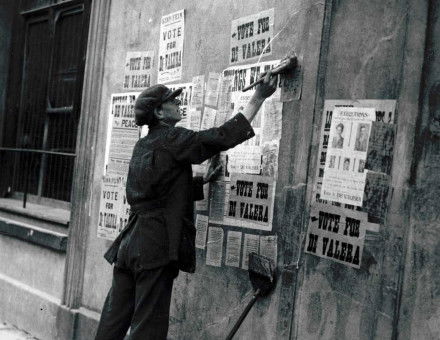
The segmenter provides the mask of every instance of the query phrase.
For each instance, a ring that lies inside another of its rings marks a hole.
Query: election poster
[[[132,93],[126,93],[112,94],[111,99],[110,118],[109,116],[108,134],[106,152],[106,166],[105,173],[109,172],[127,176],[129,162],[131,158],[132,152],[135,144],[139,138],[139,129],[135,122],[134,113],[134,104],[136,99],[139,94],[137,91]]]
[[[153,66],[154,51],[131,51],[126,53],[123,88],[127,90],[141,90],[150,87],[152,74]]]
[[[122,177],[117,174],[107,174],[103,179],[101,184],[100,199],[99,213],[97,233],[98,237],[110,240],[114,240],[117,236],[122,228],[120,219],[122,218],[122,206],[123,194]]]
[[[234,225],[248,228],[271,231],[272,226],[274,193],[275,187],[275,182],[273,178],[264,176],[232,173],[230,181],[230,189],[225,222],[230,225]]]
[[[248,16],[239,18],[232,21],[231,26],[230,53],[230,64],[237,64],[242,62],[246,62],[258,59],[262,55],[267,56],[272,54],[271,40],[273,39],[274,25],[274,10],[273,8]]]
[[[320,134],[321,135],[320,140],[314,190],[314,200],[321,203],[326,202],[332,202],[330,201],[322,200],[320,196],[322,181],[324,174],[324,170],[327,157],[327,152],[329,148],[329,136],[333,113],[334,109],[340,107],[354,107],[375,108],[376,122],[391,124],[394,120],[396,105],[396,100],[373,100],[361,99],[359,100],[326,100],[324,104],[322,124]],[[343,207],[355,207],[351,205],[346,205]],[[372,135],[374,132],[374,128],[372,128]],[[337,201],[333,203],[339,204]]]
[[[161,17],[158,64],[158,76],[157,83],[163,84],[180,80],[182,76],[183,44],[184,44],[184,9]]]
[[[189,114],[189,109],[192,95],[193,91],[193,83],[181,83],[179,84],[174,84],[167,86],[173,91],[182,88],[182,92],[176,99],[180,100],[181,103],[179,107],[182,120],[175,125],[186,128],[189,128],[190,121],[188,116]]]
[[[362,206],[363,195],[366,177],[366,172],[364,171],[368,144],[372,123],[375,119],[375,109],[371,108],[335,108],[330,128],[329,139],[321,190],[321,199],[357,206]]]
[[[346,211],[330,205],[316,203],[312,206],[305,245],[305,252],[311,254],[338,262],[354,268],[360,268],[362,257],[366,233],[365,226],[366,222],[364,214],[353,211]]]

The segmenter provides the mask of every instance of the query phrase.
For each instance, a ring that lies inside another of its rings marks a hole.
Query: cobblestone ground
[[[13,326],[9,324],[1,322],[0,323],[0,340],[38,340],[38,339],[23,331],[19,330]]]

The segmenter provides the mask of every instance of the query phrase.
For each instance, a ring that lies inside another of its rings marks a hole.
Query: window
[[[23,10],[18,16],[13,36],[15,41],[21,41],[21,44],[13,46],[11,50],[11,63],[16,63],[15,67],[11,64],[2,139],[0,148],[4,174],[2,181],[3,195],[32,200],[38,203],[70,201],[80,107],[88,25],[89,1],[24,0],[21,5]],[[21,74],[17,75],[19,69]]]

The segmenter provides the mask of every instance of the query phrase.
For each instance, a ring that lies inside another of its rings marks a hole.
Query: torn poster
[[[173,91],[174,91],[180,88],[182,88],[182,92],[181,93],[176,99],[180,100],[181,104],[179,107],[181,116],[182,119],[175,125],[186,128],[190,127],[189,126],[189,121],[188,116],[189,106],[191,99],[193,90],[193,86],[192,83],[183,83],[179,84],[174,84],[167,86]]]
[[[365,214],[347,211],[343,211],[339,208],[324,204],[314,203],[311,208],[310,219],[306,239],[305,252],[311,254],[338,262],[354,268],[360,268],[362,257],[365,238]]]
[[[205,249],[208,225],[208,216],[197,214],[195,224],[196,230],[195,247],[201,249]]]
[[[370,222],[383,224],[385,219],[386,214],[389,200],[388,201],[388,197],[390,190],[391,180],[391,176],[381,173],[377,173],[368,171],[366,181],[364,196],[363,206],[363,210],[367,212]]]
[[[248,269],[249,258],[249,254],[252,252],[259,254],[259,245],[260,241],[259,240],[260,236],[259,235],[249,234],[245,234],[244,241],[243,252],[242,265],[241,267],[246,270]]]
[[[204,95],[204,75],[200,75],[192,78],[193,90],[193,92],[190,104],[191,108],[197,109],[201,109],[203,107]]]
[[[160,30],[159,49],[158,74],[157,84],[158,83],[162,84],[180,80],[182,76],[183,44],[184,42],[184,10],[181,10],[162,17],[161,20]]]
[[[371,108],[334,108],[333,115],[328,142],[328,146],[321,189],[321,198],[325,200],[329,200],[355,206],[362,206],[363,194],[365,185],[366,173],[364,170],[368,144],[368,141],[372,123],[375,119],[375,109]]]
[[[209,227],[208,236],[206,256],[206,264],[208,265],[220,267],[222,262],[222,258],[223,244],[224,236],[223,229],[219,227]]]
[[[217,107],[217,103],[218,99],[220,84],[221,73],[219,73],[209,72],[206,86],[205,105],[207,105],[213,107]]]
[[[277,265],[277,236],[273,235],[268,235],[270,236],[260,236],[260,242],[259,251],[260,255],[262,255],[274,261],[274,264]]]
[[[227,240],[225,260],[225,264],[228,266],[239,267],[240,265],[241,253],[242,233],[237,231],[228,231],[227,236]]]
[[[293,71],[286,74],[281,75],[280,84],[281,82],[281,99],[280,97],[281,102],[287,102],[295,100],[299,100],[301,98],[302,86],[302,79],[303,75],[302,68],[302,63],[303,62],[299,61],[296,67]]]
[[[120,220],[123,196],[122,177],[121,175],[113,174],[107,174],[103,179],[101,184],[99,216],[98,220],[97,237],[110,240],[114,240],[117,236],[121,228]]]
[[[274,9],[272,8],[246,17],[242,17],[232,21],[231,26],[230,55],[230,64],[236,64],[245,61],[255,60],[261,55],[271,55],[272,51],[271,40],[273,39],[274,21]]]
[[[262,153],[261,174],[263,176],[267,176],[277,179],[278,169],[279,141],[275,140],[273,141],[264,143],[262,149]]]
[[[136,89],[144,89],[151,86],[151,82],[152,70],[154,54],[154,51],[131,51],[126,53],[126,57],[124,77],[123,88],[131,90]]]
[[[110,172],[126,176],[128,173],[128,166],[132,155],[132,151],[136,142],[139,138],[139,129],[135,122],[134,115],[134,103],[139,93],[126,93],[112,94],[111,99],[111,105],[109,121],[109,129],[107,137],[106,154],[105,158],[108,162],[105,173]]]
[[[216,113],[217,115],[217,110],[209,107],[205,107],[204,110],[202,117],[201,126],[200,130],[205,130],[214,127],[215,123]]]
[[[273,210],[275,183],[274,178],[262,176],[232,173],[230,179],[230,186],[229,201],[227,205],[227,211],[226,215],[228,219],[233,224],[227,224],[255,229],[271,231],[272,226]]]
[[[371,133],[369,140],[365,169],[377,172],[381,172],[390,175],[391,171],[393,157],[394,147],[395,125],[377,122],[373,122]]]

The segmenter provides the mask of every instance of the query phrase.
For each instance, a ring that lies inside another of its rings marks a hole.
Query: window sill
[[[54,223],[62,225],[67,227],[70,219],[70,210],[63,209],[59,208],[55,208],[44,205],[37,204],[28,202],[26,205],[26,208],[23,208],[21,200],[12,199],[4,198],[0,198],[0,210],[6,211],[10,213],[16,214],[40,220]]]
[[[32,203],[27,203],[26,208],[22,208],[22,201],[14,199],[0,198],[0,234],[5,235],[38,245],[60,252],[66,252],[68,235],[67,234],[67,229],[70,217],[70,211],[65,209],[56,208]]]

